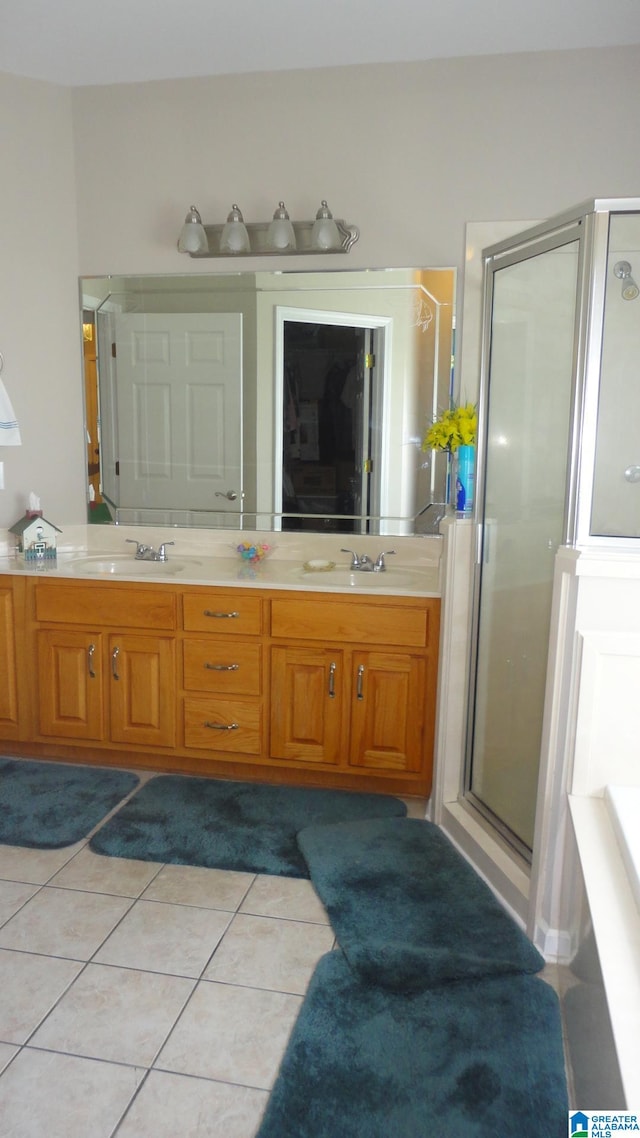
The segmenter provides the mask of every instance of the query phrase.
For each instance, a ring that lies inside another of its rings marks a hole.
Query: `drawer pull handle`
[[[335,682],[336,662],[331,662],[329,669],[329,679],[328,694],[329,698],[335,698]]]
[[[218,619],[225,618],[239,618],[241,614],[237,611],[227,612],[212,611],[208,610],[204,610],[204,616]]]
[[[112,675],[114,680],[120,680],[117,663],[120,650],[117,646],[113,650],[111,660],[112,658]]]
[[[235,722],[229,725],[212,723],[207,721],[205,721],[204,725],[206,728],[221,731],[230,731],[234,730],[239,729],[240,725]]]
[[[239,669],[240,665],[236,663],[227,665],[221,664],[214,664],[207,662],[205,662],[204,666],[206,670],[211,670],[224,672],[225,671],[235,671]]]
[[[94,664],[95,644],[91,643],[88,648],[88,660],[87,658],[88,673],[90,678],[96,678],[96,674],[94,668]]]
[[[363,687],[365,666],[362,664],[358,666],[357,677],[357,700],[364,700]]]

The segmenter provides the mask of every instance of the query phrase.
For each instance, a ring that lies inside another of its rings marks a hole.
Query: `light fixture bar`
[[[192,258],[199,259],[224,257],[237,259],[244,257],[267,256],[293,256],[322,254],[326,255],[347,254],[360,237],[359,228],[340,219],[334,219],[342,242],[338,247],[329,249],[313,248],[311,238],[314,221],[291,221],[297,241],[295,249],[280,250],[269,247],[268,236],[271,221],[259,222],[245,222],[250,241],[250,250],[243,252],[234,252],[220,251],[220,241],[224,225],[220,224],[211,225],[203,223],[208,245],[208,251],[194,252],[186,250]]]

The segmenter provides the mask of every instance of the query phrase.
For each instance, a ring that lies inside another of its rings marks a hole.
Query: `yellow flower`
[[[456,451],[460,445],[472,445],[476,443],[477,425],[477,411],[475,405],[469,403],[459,407],[454,406],[444,412],[428,429],[422,443],[422,450],[436,449],[450,451]]]

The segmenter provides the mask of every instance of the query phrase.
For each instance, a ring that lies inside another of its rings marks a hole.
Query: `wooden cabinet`
[[[184,695],[183,704],[184,747],[204,751],[224,762],[225,757],[238,761],[265,761],[266,739],[264,728],[263,631],[263,603],[262,597],[241,592],[199,589],[184,593],[182,598],[183,628],[185,635],[182,642]]]
[[[103,740],[105,733],[103,663],[103,644],[101,633],[63,629],[42,629],[37,634],[37,652],[39,695],[39,730],[42,735],[63,739]]]
[[[18,689],[18,652],[16,618],[14,602],[14,590],[10,578],[0,585],[0,739],[19,739],[20,727]]]
[[[348,726],[344,712],[346,697],[344,689],[344,655],[341,649],[298,646],[273,646],[272,651],[271,717],[271,752],[274,758],[307,763],[338,765],[348,743]]]
[[[112,742],[134,746],[174,747],[176,739],[175,678],[175,647],[173,637],[125,634],[114,634],[109,637],[108,649],[110,666],[109,686],[110,736]]]
[[[157,590],[71,584],[49,581],[35,585],[39,735],[67,741],[91,741],[131,746],[174,748],[176,740],[175,687],[175,644],[172,626],[175,622],[175,601],[173,596],[157,597]],[[146,631],[154,626],[164,628],[164,634]],[[126,627],[127,631],[115,630],[113,624]]]
[[[17,621],[9,584],[0,588],[0,640],[5,649],[1,657],[0,736],[34,743],[39,754],[72,758],[85,743],[81,758],[228,777],[428,795],[430,789],[435,717],[439,606],[437,599],[214,587],[160,583],[105,582],[34,576],[21,582],[26,598]],[[25,656],[35,662],[26,687],[28,715],[19,734],[20,668],[16,688],[14,660],[20,635],[17,625],[24,625]]]
[[[350,774],[416,776],[426,793],[430,787],[435,716],[435,691],[437,656],[438,602],[393,601],[386,598],[383,604],[364,597],[346,601],[317,596],[315,604],[306,606],[301,598],[272,600],[272,636],[290,641],[294,637],[307,642],[272,646],[271,722],[271,751],[273,758],[308,764],[328,765]]]

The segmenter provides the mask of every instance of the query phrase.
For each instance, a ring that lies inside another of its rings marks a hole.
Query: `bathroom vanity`
[[[157,573],[122,557],[61,557],[57,569],[43,573],[19,570],[0,575],[0,735],[13,753],[236,778],[424,795],[431,790],[440,610],[436,569],[399,569],[361,581],[345,567],[330,574],[304,574],[298,561],[270,561],[250,575],[234,559],[172,561]]]

